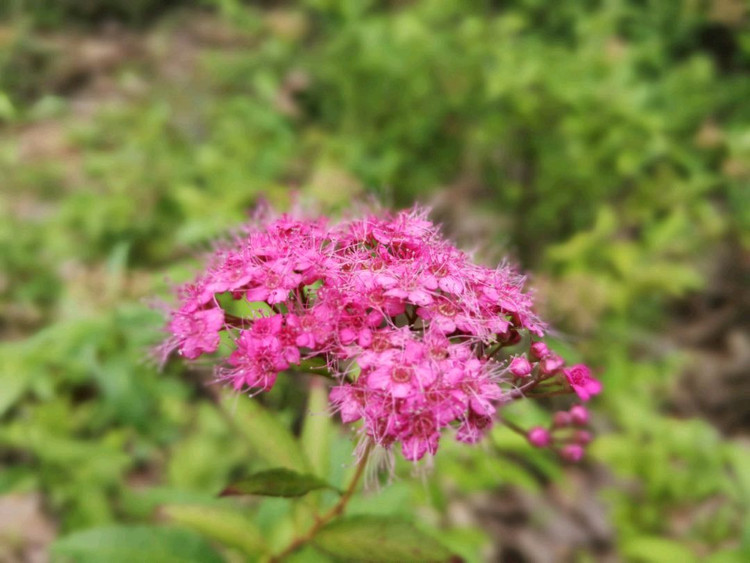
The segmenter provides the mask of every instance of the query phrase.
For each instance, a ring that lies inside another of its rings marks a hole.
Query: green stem
[[[557,396],[570,395],[570,391],[565,389],[560,389],[562,390],[558,390],[543,392],[535,393],[527,395],[530,398],[541,398],[552,397]]]
[[[282,551],[270,559],[268,563],[278,563],[312,540],[319,530],[335,518],[339,516],[343,513],[351,498],[356,491],[358,484],[364,473],[365,467],[373,447],[373,443],[369,442],[356,468],[355,473],[346,490],[337,503],[321,516],[317,517],[315,522],[309,530],[304,534],[296,538]]]
[[[503,424],[513,431],[517,433],[525,438],[527,437],[527,432],[522,428],[514,423],[511,422],[504,418],[502,418],[501,421]]]

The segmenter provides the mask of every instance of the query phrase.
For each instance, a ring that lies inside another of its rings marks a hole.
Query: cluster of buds
[[[387,449],[399,442],[404,458],[415,461],[437,451],[442,429],[452,428],[458,441],[476,443],[494,423],[499,406],[525,397],[575,393],[584,402],[602,388],[584,365],[568,366],[542,342],[546,327],[533,312],[531,296],[523,289],[524,279],[505,264],[493,269],[478,265],[442,237],[422,208],[392,214],[373,214],[336,223],[293,216],[260,216],[231,243],[216,253],[203,275],[178,289],[179,306],[170,312],[169,337],[162,349],[164,357],[175,350],[188,359],[218,352],[222,333],[231,350],[217,359],[216,377],[240,391],[252,393],[271,391],[279,374],[296,364],[334,380],[329,399],[345,423],[359,421],[366,438]],[[255,313],[239,316],[226,310],[230,300],[249,302]]]
[[[586,445],[591,441],[592,437],[591,433],[585,429],[589,421],[589,413],[583,405],[575,405],[568,411],[559,411],[554,414],[551,426],[547,428],[539,426],[530,429],[527,434],[528,441],[536,448],[551,448],[557,451],[562,458],[568,461],[577,462],[583,457]]]

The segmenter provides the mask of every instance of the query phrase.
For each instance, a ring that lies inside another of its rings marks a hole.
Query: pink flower
[[[327,343],[332,340],[334,327],[336,323],[335,313],[326,303],[313,308],[306,313],[301,315],[291,314],[286,315],[286,323],[295,336],[295,342],[297,346],[320,350]]]
[[[290,364],[299,363],[300,355],[298,348],[289,342],[283,327],[283,315],[277,315],[256,319],[250,329],[241,331],[236,343],[237,347],[227,359],[232,368],[217,368],[217,375],[219,379],[231,381],[235,389],[258,388],[263,391],[269,391],[275,383],[278,373],[289,368]]]
[[[422,274],[424,278],[430,280],[429,285],[438,288],[446,293],[458,296],[462,295],[466,289],[463,271],[466,266],[466,255],[449,245],[443,245],[442,247],[438,247],[435,252],[430,255],[428,265],[426,271]]]
[[[419,273],[414,271],[413,268],[404,267],[402,268],[394,269],[393,274],[397,277],[388,277],[384,274],[380,276],[380,280],[387,289],[383,294],[387,297],[392,297],[400,299],[419,306],[423,306],[432,303],[435,287],[431,287],[425,282],[429,282],[429,278],[425,279]]]
[[[350,423],[362,418],[365,412],[365,407],[367,399],[367,390],[351,385],[342,385],[331,388],[329,397],[333,405],[337,407],[341,415],[343,423]]]
[[[223,260],[218,267],[211,271],[207,277],[205,287],[207,292],[213,295],[226,292],[233,292],[241,289],[245,287],[254,279],[257,269],[252,260],[245,253],[241,252],[228,252],[223,258]]]
[[[569,384],[576,394],[584,401],[588,401],[593,396],[601,392],[602,386],[600,382],[592,377],[590,369],[585,364],[577,364],[562,370]]]
[[[460,307],[450,299],[440,297],[425,307],[419,307],[416,314],[421,318],[430,321],[430,327],[445,334],[454,333],[457,327],[456,316],[463,313]]]
[[[379,311],[369,310],[361,304],[353,302],[341,307],[338,312],[338,340],[343,345],[348,345],[356,341],[359,346],[367,347],[372,339],[373,329],[379,326],[383,321],[383,316]]]
[[[455,363],[451,369],[445,374],[444,381],[450,385],[453,390],[454,395],[464,402],[469,410],[478,416],[492,416],[495,412],[495,403],[502,398],[502,391],[495,382],[491,380],[487,372],[487,364],[473,358],[461,363]]]
[[[290,364],[284,355],[279,339],[274,337],[263,337],[257,338],[248,331],[243,331],[237,342],[237,349],[230,355],[228,362],[234,368],[218,368],[217,377],[223,380],[229,380],[235,389],[258,388],[263,391],[269,391],[275,383],[278,373],[288,368]]]
[[[423,360],[423,348],[415,343],[408,343],[404,350],[398,350],[392,349],[382,353],[380,359],[380,363],[365,374],[368,387],[386,391],[395,398],[405,398],[414,393],[420,393],[435,381],[436,374],[429,364]]]
[[[492,425],[492,417],[488,416],[483,416],[470,413],[470,415],[462,422],[457,431],[456,438],[459,441],[465,443],[476,443],[483,437]]]
[[[219,331],[224,327],[224,314],[222,310],[217,308],[211,308],[187,313],[179,312],[175,313],[168,327],[173,334],[180,352],[185,357],[189,359],[195,359],[204,353],[210,353],[216,351],[220,342]]]
[[[433,412],[429,410],[414,413],[406,419],[404,425],[406,429],[403,434],[399,436],[402,444],[402,453],[405,459],[412,461],[416,461],[422,458],[426,453],[435,454],[437,450],[440,434],[436,418]]]

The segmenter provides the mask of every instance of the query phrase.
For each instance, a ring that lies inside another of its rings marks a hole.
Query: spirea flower
[[[563,370],[563,373],[573,391],[584,401],[588,401],[592,396],[598,394],[602,388],[601,383],[593,377],[590,370],[586,365],[581,364],[577,364]]]
[[[542,340],[547,326],[534,313],[532,296],[524,290],[524,279],[506,264],[493,269],[472,263],[470,257],[445,240],[422,208],[395,213],[373,214],[336,223],[289,215],[259,217],[229,245],[216,252],[205,271],[193,282],[178,289],[178,304],[166,325],[170,336],[161,349],[165,359],[173,350],[191,360],[206,354],[217,354],[216,377],[239,391],[257,393],[272,390],[280,373],[311,359],[323,365],[334,380],[329,399],[345,423],[360,422],[365,437],[387,449],[398,443],[405,459],[416,460],[437,451],[443,430],[452,428],[458,441],[476,443],[495,424],[498,409],[510,401],[533,396],[573,392],[586,401],[602,387],[585,365],[565,367],[563,359],[550,351]],[[538,427],[528,437],[535,446],[544,447],[555,443],[550,433]],[[230,313],[232,302],[245,303],[254,314],[240,316]],[[578,458],[578,450],[568,447],[563,454],[566,459]],[[585,419],[579,409],[570,414],[578,425]],[[218,353],[223,333],[228,352]],[[525,352],[517,349],[525,341]]]

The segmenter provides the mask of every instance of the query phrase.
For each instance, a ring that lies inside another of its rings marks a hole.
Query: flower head
[[[415,461],[437,451],[442,431],[453,428],[457,441],[476,443],[494,424],[496,411],[506,403],[550,388],[559,393],[560,383],[586,401],[602,388],[585,365],[566,366],[541,340],[547,328],[534,313],[532,296],[524,290],[525,280],[506,264],[493,269],[473,264],[468,256],[442,237],[424,209],[416,208],[392,214],[370,215],[336,223],[296,216],[263,214],[228,246],[218,251],[199,279],[178,289],[179,304],[169,320],[166,351],[176,349],[189,360],[218,351],[223,331],[229,351],[216,369],[217,378],[242,391],[265,392],[272,390],[280,373],[306,359],[321,359],[335,382],[329,399],[345,424],[362,420],[362,433],[385,449],[399,442],[405,458]],[[223,309],[219,295],[260,305],[263,314],[240,318]],[[529,442],[538,447],[550,445],[552,434],[539,426],[528,433]],[[565,414],[566,422],[554,428],[585,424],[586,417],[580,407]],[[531,335],[534,339],[526,351],[517,350]],[[573,460],[578,452],[569,448],[562,455]],[[511,362],[503,349],[515,345]]]

